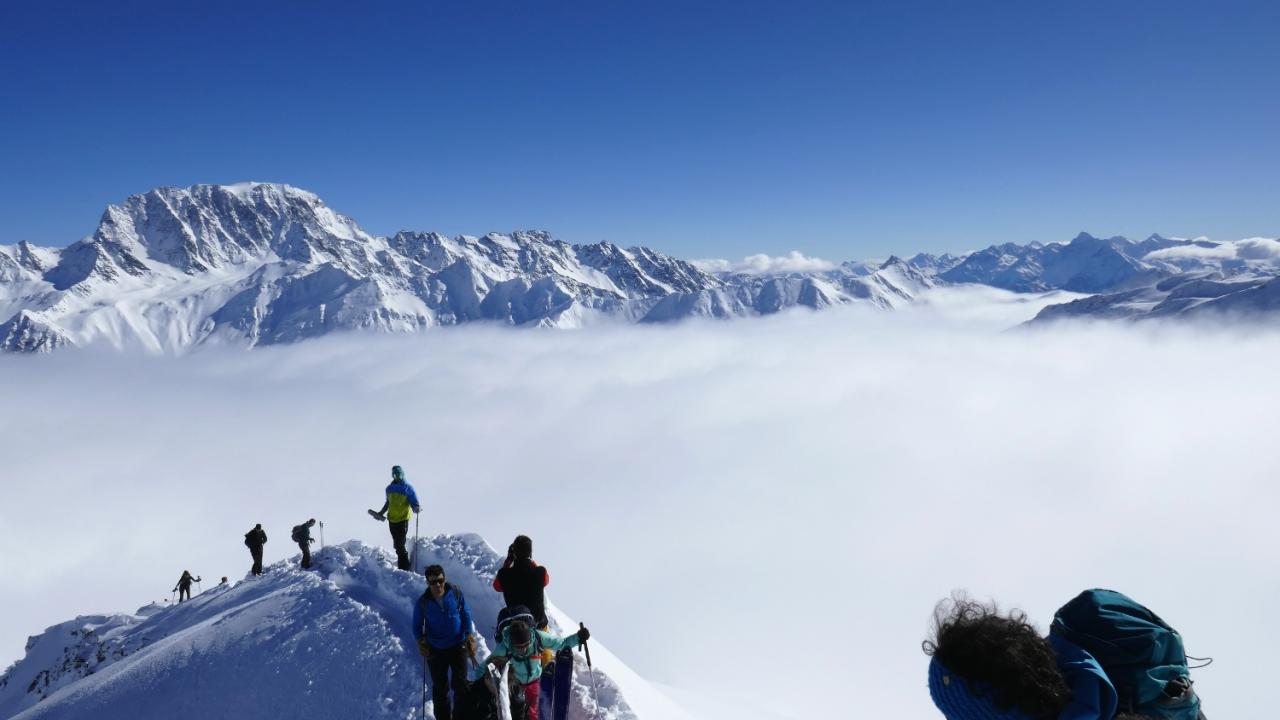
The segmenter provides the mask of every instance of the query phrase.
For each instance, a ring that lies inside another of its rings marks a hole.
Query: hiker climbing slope
[[[179,603],[183,602],[184,598],[189,600],[191,596],[190,591],[191,583],[200,581],[200,578],[194,577],[185,569],[174,589],[179,592],[178,601]]]
[[[540,681],[543,671],[543,654],[546,649],[554,652],[575,647],[589,639],[591,633],[583,626],[578,632],[562,637],[558,637],[532,626],[533,616],[523,608],[508,608],[514,612],[507,618],[499,631],[498,642],[493,652],[485,661],[484,666],[500,666],[504,663],[510,663],[510,670],[522,692],[529,720],[539,720]],[[482,676],[484,670],[477,667],[476,676]]]
[[[549,583],[549,571],[532,560],[532,540],[528,536],[518,535],[509,547],[506,562],[496,575],[493,584],[494,589],[502,593],[508,610],[517,607],[527,608],[534,618],[535,627],[545,630],[549,626],[545,610],[545,588]],[[567,712],[574,658],[571,648],[556,653],[546,650],[544,656],[544,673],[541,678],[540,700],[544,719],[562,720]]]
[[[311,565],[311,558],[309,545],[315,541],[310,536],[310,528],[315,525],[316,520],[312,518],[302,524],[297,526],[292,529],[291,537],[299,546],[302,552],[301,569],[309,569]]]
[[[370,514],[376,518],[388,522],[397,558],[397,567],[402,570],[409,570],[411,566],[409,554],[405,546],[409,521],[411,514],[420,512],[420,506],[413,487],[407,483],[403,469],[397,465],[392,467],[392,481],[385,489],[386,499],[381,510],[375,512],[371,510]]]
[[[251,556],[253,560],[251,571],[253,575],[258,576],[262,574],[262,569],[263,547],[267,541],[267,536],[260,523],[256,524],[255,527],[245,534],[245,544],[251,552]]]
[[[433,564],[426,569],[427,589],[414,605],[413,627],[420,654],[425,658],[430,673],[435,720],[452,720],[449,690],[453,689],[456,698],[460,697],[466,684],[466,657],[475,650],[474,625],[470,610],[460,589],[447,583],[443,566]]]

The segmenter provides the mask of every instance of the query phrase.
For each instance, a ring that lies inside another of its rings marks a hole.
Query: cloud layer
[[[1221,242],[1207,247],[1198,245],[1185,245],[1166,248],[1149,253],[1146,257],[1150,259],[1177,260],[1186,259],[1203,261],[1208,260],[1247,260],[1272,262],[1280,261],[1280,240],[1261,237],[1232,241]]]
[[[1271,460],[1280,334],[1081,326],[1042,332],[994,332],[990,318],[1033,308],[962,314],[938,312],[964,303],[952,298],[894,315],[854,310],[788,314],[756,321],[548,333],[466,327],[411,337],[346,337],[245,353],[202,351],[181,360],[67,353],[47,358],[0,358],[2,480],[0,484],[0,575],[6,577],[0,663],[19,656],[24,636],[77,614],[131,609],[167,594],[182,570],[240,578],[250,564],[240,536],[257,521],[271,533],[268,561],[292,554],[287,527],[311,516],[323,519],[330,542],[355,537],[389,546],[385,528],[364,512],[380,506],[390,464],[403,464],[424,503],[423,532],[477,531],[497,547],[527,533],[554,577],[550,596],[642,674],[698,696],[740,696],[766,716],[933,718],[920,647],[934,603],[957,587],[1022,608],[1046,627],[1054,609],[1086,586],[1115,587],[1147,603],[1184,633],[1190,652],[1220,660],[1195,676],[1209,714],[1246,718],[1266,703],[1266,644],[1255,632],[1268,627],[1279,588],[1280,535],[1272,518],[1280,497]]]
[[[722,259],[708,259],[692,261],[694,265],[707,272],[735,272],[751,274],[769,274],[795,272],[820,272],[838,268],[838,263],[814,257],[809,257],[793,250],[785,256],[772,256],[765,254],[756,254],[748,256],[739,261],[733,261]]]

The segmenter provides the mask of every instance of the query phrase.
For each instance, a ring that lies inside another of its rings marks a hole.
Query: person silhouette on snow
[[[448,692],[453,688],[455,701],[462,693],[466,684],[466,658],[475,648],[474,625],[470,610],[460,589],[448,583],[442,566],[434,564],[426,568],[427,589],[414,605],[413,618],[414,633],[420,653],[426,660],[431,679],[434,714],[437,720],[452,720],[452,710]]]
[[[507,607],[524,606],[532,613],[539,628],[547,629],[548,623],[545,607],[545,589],[549,584],[549,571],[544,567],[540,567],[532,558],[532,541],[528,536],[518,535],[509,547],[506,561],[495,577],[493,584],[495,590],[502,593]]]
[[[384,520],[388,522],[397,558],[397,567],[402,570],[410,570],[410,557],[405,545],[406,541],[409,521],[411,514],[420,512],[420,506],[413,487],[407,483],[403,469],[397,465],[391,468],[392,481],[385,489],[386,499],[382,508],[374,516],[380,520]]]
[[[302,552],[301,569],[309,569],[311,566],[311,557],[309,545],[315,541],[310,536],[310,528],[317,522],[313,517],[304,523],[293,528],[291,536],[294,541],[297,542]]]
[[[179,603],[183,602],[184,598],[189,600],[191,596],[190,591],[192,582],[199,582],[201,578],[192,576],[189,571],[185,569],[174,589],[179,592],[178,601]]]
[[[250,551],[253,562],[251,571],[253,575],[259,576],[263,573],[262,569],[263,547],[267,541],[267,536],[260,523],[245,534],[245,544]]]
[[[543,673],[543,653],[548,650],[554,652],[579,646],[590,638],[590,632],[585,626],[575,633],[562,637],[557,637],[546,631],[535,628],[523,620],[517,618],[507,623],[500,631],[498,641],[491,655],[475,670],[473,680],[484,676],[488,666],[500,667],[504,664],[509,664],[516,683],[523,690],[528,720],[539,720],[540,681]]]

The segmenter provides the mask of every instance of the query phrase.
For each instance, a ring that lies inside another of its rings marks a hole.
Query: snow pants
[[[459,645],[451,648],[440,649],[432,647],[430,656],[426,660],[431,678],[433,706],[436,720],[452,720],[452,709],[448,692],[452,688],[455,698],[460,697],[466,684],[466,660],[463,647]]]
[[[539,720],[539,705],[541,690],[541,681],[540,678],[522,686],[525,696],[525,700],[527,711],[527,720]]]
[[[249,547],[253,559],[252,574],[256,576],[262,574],[263,547]]]
[[[311,566],[311,556],[309,548],[309,542],[300,542],[298,543],[302,553],[301,568],[304,569],[309,569]]]
[[[185,596],[185,600],[189,600],[191,596],[190,589],[190,585],[188,584],[186,585],[179,585],[179,589],[178,602],[183,602]]]
[[[397,558],[397,565],[400,570],[409,570],[411,567],[409,554],[406,548],[406,544],[408,525],[408,519],[397,522],[388,522]]]

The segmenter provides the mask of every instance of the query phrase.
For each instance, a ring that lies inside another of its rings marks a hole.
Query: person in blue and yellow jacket
[[[405,546],[409,521],[411,514],[421,512],[414,488],[405,481],[405,475],[402,467],[397,465],[392,468],[392,481],[386,488],[386,500],[383,507],[374,516],[380,520],[388,521],[397,559],[398,569],[409,570],[411,566],[409,554]]]

